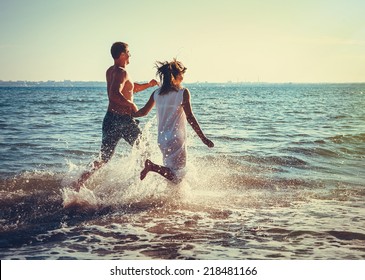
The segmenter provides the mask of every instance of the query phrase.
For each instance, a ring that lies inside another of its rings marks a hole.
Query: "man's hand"
[[[134,113],[138,111],[138,108],[136,104],[128,100],[126,100],[127,102],[127,107],[125,108],[128,108],[127,111],[128,109],[127,114],[128,114],[132,116],[133,114]]]
[[[153,87],[159,85],[159,83],[154,79],[153,79],[148,83],[149,87]]]
[[[131,113],[134,113],[138,111],[138,108],[136,104],[132,102],[130,102]]]

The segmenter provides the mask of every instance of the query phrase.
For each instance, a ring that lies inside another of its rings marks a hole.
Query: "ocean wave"
[[[78,166],[73,166],[67,173],[59,173],[39,171],[22,173],[10,178],[2,179],[0,183],[4,187],[0,192],[0,246],[6,259],[12,256],[11,251],[15,248],[29,248],[28,257],[33,256],[30,251],[37,246],[44,248],[57,244],[82,258],[82,252],[89,252],[85,258],[90,258],[93,252],[95,258],[124,253],[129,257],[128,252],[154,258],[170,256],[168,252],[157,252],[166,247],[166,240],[183,241],[190,240],[195,244],[202,240],[211,244],[225,244],[229,246],[236,246],[269,238],[276,240],[300,240],[307,237],[324,240],[363,240],[362,232],[332,230],[314,231],[298,229],[290,217],[301,214],[298,208],[308,209],[304,206],[310,203],[319,208],[327,203],[336,205],[336,201],[348,201],[352,205],[363,198],[364,192],[361,188],[352,191],[348,186],[327,191],[323,183],[297,178],[285,178],[277,177],[266,168],[245,163],[246,157],[207,156],[197,158],[188,166],[189,172],[184,182],[179,186],[171,185],[157,175],[151,174],[143,182],[138,179],[139,165],[129,168],[130,164],[125,158],[112,162],[96,173],[78,193],[69,187],[82,169]],[[283,212],[286,222],[293,223],[291,228],[280,229],[274,226],[272,219],[277,219],[276,224],[283,224]],[[330,215],[321,208],[315,215]],[[156,247],[145,244],[151,237]],[[106,251],[102,250],[110,244],[119,244]],[[328,206],[335,214],[341,212]],[[54,257],[63,257],[62,253],[58,252]],[[362,216],[358,216],[357,223],[361,223]],[[263,209],[268,209],[264,216]],[[312,222],[317,220],[310,216]],[[35,254],[38,259],[43,257]]]
[[[361,133],[359,134],[355,134],[351,135],[349,134],[341,135],[343,134],[325,138],[329,141],[338,144],[357,144],[364,143],[365,141],[365,133]]]
[[[231,136],[223,135],[225,136],[217,135],[213,137],[215,138],[214,139],[218,141],[225,141],[240,142],[245,141],[245,138],[238,136]]]
[[[354,160],[363,158],[365,154],[365,146],[363,145],[365,141],[365,134],[355,134],[351,135],[338,135],[312,141],[298,142],[293,143],[288,147],[281,150],[284,152],[288,152],[292,154],[301,154],[305,155],[309,159],[315,159],[326,158],[330,160],[334,159],[339,160],[341,159]]]
[[[357,240],[364,241],[365,239],[365,234],[359,232],[341,231],[332,230],[330,231],[320,231],[298,230],[290,230],[282,228],[270,228],[265,231],[270,235],[275,234],[283,236],[281,238],[288,239],[286,240],[295,239],[306,237],[323,238],[328,238],[335,237],[336,239],[343,240]]]
[[[255,156],[249,155],[251,156],[244,156],[243,158],[248,161],[253,163],[257,163],[264,164],[270,166],[273,168],[288,167],[305,168],[309,165],[306,161],[294,156]]]
[[[335,158],[339,157],[339,153],[329,148],[325,148],[313,146],[307,147],[309,146],[295,146],[293,147],[289,147],[282,150],[284,151],[297,154],[301,154],[314,157],[318,156],[331,158]]]

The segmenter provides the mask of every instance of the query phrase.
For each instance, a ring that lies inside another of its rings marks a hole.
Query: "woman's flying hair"
[[[157,61],[155,65],[157,69],[156,76],[159,76],[160,80],[162,83],[161,89],[159,94],[163,95],[166,94],[172,90],[174,91],[178,91],[179,90],[177,85],[175,84],[175,80],[177,76],[181,73],[185,73],[186,69],[187,69],[182,63],[178,61],[177,61],[175,57],[171,62],[166,61],[164,62]]]

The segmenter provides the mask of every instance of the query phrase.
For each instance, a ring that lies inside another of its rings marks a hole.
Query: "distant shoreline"
[[[90,81],[72,81],[68,80],[60,81],[1,81],[0,79],[0,87],[106,87],[106,82]]]
[[[73,81],[69,80],[59,81],[4,81],[0,80],[0,87],[97,87],[106,88],[106,82],[94,81]],[[187,85],[192,85],[196,86],[203,85],[238,85],[257,86],[264,85],[268,86],[283,85],[365,85],[365,82],[314,82],[310,83],[288,82],[276,82],[278,83],[270,82],[233,82],[229,81],[227,82],[200,82],[184,83]]]

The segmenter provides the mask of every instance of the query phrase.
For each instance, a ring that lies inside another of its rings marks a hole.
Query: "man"
[[[133,94],[151,87],[158,85],[158,82],[154,79],[148,83],[142,84],[134,83],[131,79],[125,67],[129,64],[129,60],[131,56],[129,51],[128,44],[120,42],[115,42],[111,48],[111,54],[114,60],[114,65],[108,68],[106,72],[107,90],[109,102],[107,111],[103,121],[102,132],[102,142],[99,161],[94,161],[92,169],[83,173],[75,185],[75,189],[79,190],[80,188],[93,173],[99,169],[110,160],[114,153],[117,144],[121,138],[125,139],[132,146],[139,137],[141,133],[138,122],[130,115],[138,110],[137,106],[133,103]]]

